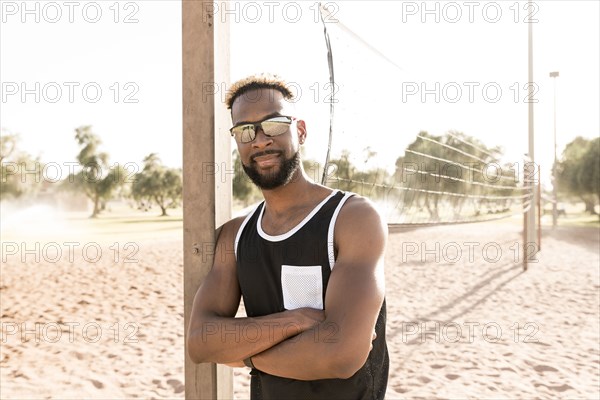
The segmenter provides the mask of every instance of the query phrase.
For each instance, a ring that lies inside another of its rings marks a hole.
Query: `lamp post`
[[[550,72],[549,77],[553,78],[554,94],[554,132],[554,161],[552,170],[553,184],[553,214],[552,212],[553,220],[553,227],[556,227],[558,215],[557,211],[557,178],[556,174],[557,160],[557,152],[556,119],[556,79],[559,75],[559,71],[553,71],[555,72]]]

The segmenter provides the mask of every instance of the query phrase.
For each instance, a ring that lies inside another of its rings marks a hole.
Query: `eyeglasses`
[[[265,135],[269,137],[279,136],[287,131],[292,122],[296,118],[288,116],[276,116],[254,123],[248,123],[234,126],[230,130],[232,136],[242,143],[249,143],[255,140],[257,129],[260,126]]]

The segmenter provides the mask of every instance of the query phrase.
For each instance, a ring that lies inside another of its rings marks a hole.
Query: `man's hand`
[[[302,308],[296,309],[305,320],[305,324],[311,328],[317,325],[325,320],[325,314],[324,310],[315,309],[306,307]]]
[[[371,351],[373,348],[373,343],[376,338],[377,338],[377,333],[376,335],[375,329],[372,334],[370,349],[369,351]]]
[[[298,334],[305,330],[310,329],[316,326],[325,320],[325,312],[322,310],[310,308],[305,307],[293,310],[294,313],[296,313],[298,322],[293,324],[299,328],[296,334]],[[243,361],[236,361],[232,362],[227,362],[222,364],[229,366],[233,368],[240,368],[246,366]]]

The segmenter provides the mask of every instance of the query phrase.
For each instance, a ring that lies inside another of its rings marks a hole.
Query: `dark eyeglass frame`
[[[242,143],[250,143],[256,139],[257,131],[258,127],[260,127],[264,134],[269,137],[275,137],[284,134],[292,123],[296,118],[291,116],[279,115],[268,117],[260,121],[253,123],[245,123],[234,125],[230,130],[231,136]],[[270,129],[265,130],[262,124],[266,122],[272,122],[278,124],[287,125],[286,130],[283,129],[279,132],[271,133]],[[246,131],[250,140],[244,140],[245,138],[244,134]]]

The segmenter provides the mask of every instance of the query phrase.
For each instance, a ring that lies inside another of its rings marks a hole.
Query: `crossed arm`
[[[291,310],[255,318],[234,318],[241,295],[236,273],[235,257],[231,251],[225,251],[226,246],[230,248],[242,219],[235,219],[224,225],[217,240],[216,256],[212,269],[196,294],[187,338],[188,352],[194,362],[213,362],[241,366],[242,360],[251,356],[256,368],[272,375],[302,380],[351,377],[364,364],[370,351],[372,336],[384,295],[383,260],[387,230],[379,215],[366,199],[352,196],[341,210],[336,223],[334,240],[338,251],[335,265],[329,280],[325,302],[325,311],[306,308]]]

